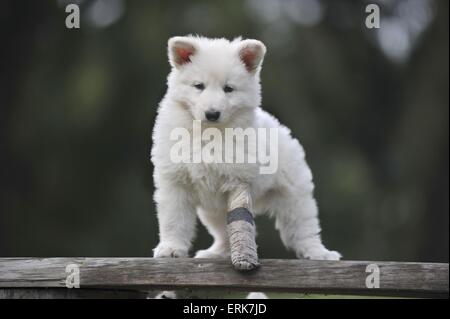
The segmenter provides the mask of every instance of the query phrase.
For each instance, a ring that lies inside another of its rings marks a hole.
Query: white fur
[[[252,292],[247,295],[246,299],[268,299],[267,295],[263,293],[259,292]]]
[[[275,218],[282,241],[287,248],[294,250],[298,257],[320,260],[338,260],[341,254],[325,248],[321,241],[317,206],[313,194],[312,174],[305,160],[304,150],[297,140],[291,136],[290,131],[271,115],[260,108],[261,99],[260,74],[261,65],[266,49],[260,41],[236,39],[232,41],[189,36],[170,38],[168,50],[172,70],[168,78],[168,90],[159,107],[153,135],[152,161],[154,165],[154,179],[156,190],[154,197],[157,207],[160,235],[160,242],[154,250],[154,257],[187,257],[195,233],[196,215],[215,239],[211,247],[197,252],[196,257],[205,258],[229,256],[226,221],[228,194],[243,184],[250,188],[254,215],[268,213]],[[279,152],[278,170],[275,174],[261,175],[258,170],[258,164],[194,164],[174,163],[169,159],[170,147],[176,142],[169,139],[171,129],[182,127],[191,130],[193,119],[202,120],[202,126],[223,129],[227,127],[278,128]],[[177,45],[193,51],[188,62],[180,64],[176,54]],[[206,122],[204,112],[211,109],[222,112],[219,121],[214,123]],[[244,50],[253,50],[254,56],[251,67],[244,65],[241,54]],[[205,83],[205,88],[202,92],[192,86],[196,83]],[[224,93],[223,88],[227,84],[236,89],[230,93]]]

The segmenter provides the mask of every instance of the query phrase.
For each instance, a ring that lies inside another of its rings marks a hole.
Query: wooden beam
[[[80,272],[80,288],[87,289],[139,291],[161,289],[215,289],[257,291],[272,291],[333,294],[427,297],[449,297],[449,265],[442,263],[387,262],[367,261],[322,261],[300,260],[279,260],[269,259],[261,260],[261,268],[244,274],[233,269],[229,260],[194,259],[112,258],[0,258],[0,288],[5,296],[8,289],[10,289],[66,288],[66,266],[70,264],[78,264]],[[370,272],[366,272],[368,264],[378,265],[380,276],[380,288],[366,288],[366,279]]]

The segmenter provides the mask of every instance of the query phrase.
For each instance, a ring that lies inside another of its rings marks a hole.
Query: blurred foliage
[[[125,1],[119,0],[61,1],[6,1],[1,4],[0,117],[0,256],[149,256],[158,239],[157,222],[152,199],[152,166],[149,160],[152,127],[158,103],[164,95],[169,67],[166,56],[166,40],[173,35],[200,34],[211,37],[243,37],[261,39],[269,47],[262,73],[264,107],[288,126],[305,147],[308,161],[314,173],[325,244],[330,248],[340,250],[346,259],[430,261],[448,261],[449,228],[448,113],[449,106],[448,23],[448,1],[414,0],[380,1],[382,18],[380,31],[364,27],[366,1],[301,0],[193,1]],[[261,256],[265,258],[294,257],[283,247],[271,220],[264,217],[257,220]],[[65,29],[65,7],[67,2],[78,2],[82,11],[81,29]],[[202,226],[194,248],[206,247],[211,240]]]

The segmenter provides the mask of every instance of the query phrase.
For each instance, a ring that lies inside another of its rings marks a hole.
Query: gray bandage
[[[231,254],[231,260],[235,269],[240,270],[250,270],[255,268],[259,265],[257,253],[257,248],[255,240],[255,226],[253,216],[247,208],[243,207],[239,207],[229,211],[227,218],[227,230],[229,239]]]

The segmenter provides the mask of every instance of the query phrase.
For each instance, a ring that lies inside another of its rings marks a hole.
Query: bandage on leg
[[[250,270],[259,266],[256,243],[255,238],[256,234],[255,225],[252,213],[250,212],[251,206],[251,198],[247,189],[243,188],[241,189],[237,189],[230,197],[229,207],[230,209],[227,216],[227,231],[230,245],[231,255],[231,260],[234,268],[238,270]]]

